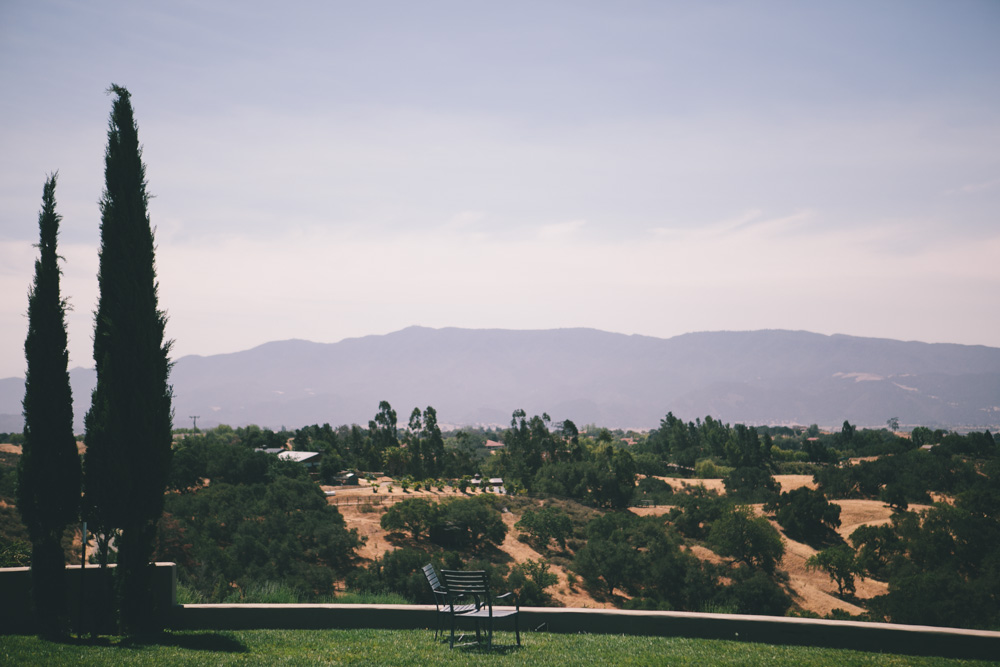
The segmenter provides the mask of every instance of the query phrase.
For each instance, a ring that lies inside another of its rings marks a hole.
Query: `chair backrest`
[[[429,584],[433,590],[437,591],[443,589],[443,587],[432,564],[428,563],[422,569]]]
[[[465,596],[472,596],[491,606],[491,601],[488,583],[488,577],[485,570],[471,571],[442,570],[442,574],[448,594],[454,598]]]
[[[435,604],[441,607],[447,603],[447,594],[437,575],[432,564],[428,563],[422,569],[434,596]]]

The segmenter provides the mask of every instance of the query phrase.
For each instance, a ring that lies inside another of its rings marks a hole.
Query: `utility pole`
[[[197,428],[196,421],[200,416],[194,415],[196,416],[189,416],[193,421],[193,431],[197,433]]]

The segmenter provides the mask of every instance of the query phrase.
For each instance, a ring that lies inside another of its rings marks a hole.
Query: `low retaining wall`
[[[72,632],[111,634],[117,630],[114,612],[113,576],[117,565],[111,564],[105,570],[92,564],[83,569],[78,565],[68,565],[65,572],[70,623]],[[36,630],[31,591],[31,573],[28,567],[0,568],[0,633],[30,633]],[[156,563],[153,578],[153,601],[159,613],[168,616],[176,604],[176,565],[172,563]],[[81,606],[81,584],[83,589],[83,602]]]
[[[875,623],[744,615],[532,607],[521,609],[520,629],[567,633],[673,636],[848,649],[861,651],[993,660],[1000,656],[1000,632],[995,632]],[[218,604],[214,605],[178,605],[171,616],[171,627],[177,629],[343,629],[366,628],[403,629],[433,628],[437,622],[435,607],[425,605],[250,604]],[[509,619],[497,623],[500,629],[511,627]],[[448,617],[442,614],[442,625],[449,626]]]
[[[994,632],[905,625],[781,617],[673,612],[522,607],[520,629],[572,633],[671,636],[850,649],[872,652],[995,660],[1000,656],[1000,632]],[[352,629],[356,628],[421,629],[434,628],[439,619],[434,606],[422,605],[258,604],[220,604],[176,605],[176,566],[172,563],[157,563],[154,578],[154,604],[166,614],[165,623],[169,628],[192,630],[282,629]],[[97,567],[87,567],[82,574],[84,605],[80,606],[81,567],[66,567],[71,620],[76,631],[114,632],[111,589],[112,564],[104,573]],[[0,570],[0,633],[34,632],[35,627],[30,605],[30,570],[26,568],[4,568]],[[448,616],[441,614],[441,625],[449,626]],[[502,621],[497,627],[509,628],[509,621]]]

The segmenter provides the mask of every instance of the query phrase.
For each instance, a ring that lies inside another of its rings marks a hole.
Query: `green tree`
[[[534,541],[537,546],[543,549],[547,549],[550,540],[555,540],[561,549],[565,549],[567,537],[571,535],[573,527],[569,516],[562,510],[552,507],[546,507],[536,511],[529,509],[524,512],[520,520],[515,524],[515,528],[528,533]]]
[[[734,469],[722,480],[728,496],[735,501],[746,503],[770,502],[777,496],[780,488],[768,470],[758,467],[743,467]]]
[[[530,560],[513,566],[508,581],[508,586],[515,591],[519,605],[532,606],[551,606],[552,598],[546,589],[558,583],[558,576],[550,571],[550,567],[548,563],[540,559],[536,561]]]
[[[733,558],[753,568],[772,574],[784,553],[784,545],[778,532],[764,517],[755,517],[752,509],[748,506],[738,506],[712,524],[707,542],[719,554]]]
[[[105,163],[105,188],[101,201],[101,242],[98,281],[100,294],[95,320],[94,348],[97,382],[86,419],[85,516],[102,536],[105,555],[108,536],[118,531],[118,568],[116,578],[121,628],[128,633],[156,630],[157,621],[149,603],[152,568],[150,563],[158,522],[161,517],[171,452],[172,391],[168,383],[170,342],[164,340],[165,314],[158,307],[154,241],[148,214],[145,169],[128,90],[113,84],[110,90],[115,96],[110,118]]]
[[[756,428],[746,426],[738,423],[730,432],[729,438],[725,444],[725,451],[729,465],[735,468],[765,468],[771,463],[771,456],[769,436],[762,441]]]
[[[431,540],[440,545],[460,549],[478,548],[490,545],[497,546],[503,543],[507,530],[500,513],[493,505],[493,498],[481,497],[471,498],[454,498],[440,504],[429,532]]]
[[[882,579],[886,578],[897,558],[901,556],[904,546],[899,536],[892,525],[862,525],[850,534],[849,539],[857,551],[855,558],[858,567],[859,573],[866,573],[870,576]]]
[[[32,547],[31,564],[33,595],[37,617],[45,634],[56,635],[66,631],[67,617],[63,550],[60,541],[66,526],[78,519],[80,503],[81,466],[72,427],[72,396],[67,368],[68,360],[65,314],[66,302],[60,297],[60,274],[57,251],[58,228],[61,217],[56,213],[55,190],[57,176],[53,173],[44,184],[42,209],[39,215],[39,258],[36,262],[34,282],[29,294],[28,318],[29,322],[25,348],[27,366],[23,404],[24,418],[24,442],[18,468],[17,505],[29,533]]]
[[[790,538],[800,541],[820,541],[830,536],[841,524],[840,518],[841,506],[829,502],[822,491],[801,487],[788,492],[784,492],[764,509],[774,513],[775,519]]]
[[[419,539],[420,535],[433,525],[438,505],[423,498],[409,498],[393,505],[381,517],[380,524],[383,529],[394,531],[405,529],[409,531],[414,540]]]
[[[605,588],[608,595],[613,595],[615,589],[633,590],[643,576],[643,549],[645,545],[639,526],[641,518],[629,513],[608,513],[592,520],[587,526],[587,543],[575,554],[573,567],[592,586]]]
[[[303,600],[310,601],[328,596],[333,592],[333,579],[345,575],[352,567],[356,549],[362,542],[355,529],[349,530],[336,507],[329,505],[316,484],[310,480],[303,467],[264,454],[268,464],[268,473],[262,481],[213,481],[209,486],[184,494],[168,494],[167,509],[174,520],[165,522],[168,532],[161,545],[187,545],[179,550],[160,552],[160,556],[177,559],[180,582],[197,590],[211,602],[239,601],[243,591],[270,583],[289,587]]]
[[[368,446],[363,454],[363,465],[369,470],[376,470],[381,466],[384,460],[385,453],[393,448],[399,448],[397,433],[397,414],[388,401],[382,400],[379,405],[379,410],[374,419],[369,421],[369,439]]]
[[[444,440],[438,423],[436,410],[429,405],[423,412],[422,450],[424,469],[427,474],[438,475],[443,471],[445,453]]]
[[[806,562],[807,569],[819,569],[825,571],[837,585],[839,595],[849,594],[853,595],[855,591],[855,576],[861,573],[857,563],[854,550],[846,544],[840,544],[821,551],[808,558]]]

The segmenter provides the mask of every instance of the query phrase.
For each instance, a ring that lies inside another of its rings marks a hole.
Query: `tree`
[[[486,547],[490,545],[498,546],[503,543],[507,530],[500,513],[493,505],[490,498],[480,497],[476,498],[458,498],[449,500],[440,504],[434,518],[434,522],[429,531],[431,540],[442,546],[463,549]]]
[[[49,635],[65,633],[67,618],[63,551],[60,541],[66,526],[76,521],[79,515],[81,466],[73,430],[72,396],[67,368],[68,358],[65,318],[66,301],[60,297],[60,274],[57,251],[58,228],[61,217],[56,213],[55,190],[57,176],[53,173],[44,184],[42,209],[39,215],[39,258],[36,262],[34,282],[29,294],[28,327],[25,349],[27,366],[23,404],[24,418],[24,442],[18,468],[17,505],[29,533],[32,547],[31,560],[32,582],[36,613],[44,633]]]
[[[392,531],[408,530],[414,540],[419,539],[421,533],[433,526],[435,516],[437,512],[437,504],[431,502],[424,498],[411,498],[392,505],[380,519],[381,528]]]
[[[148,214],[145,169],[128,90],[113,84],[108,92],[115,95],[109,125],[105,164],[105,188],[101,201],[101,242],[98,281],[100,293],[95,320],[94,347],[97,381],[86,418],[85,515],[102,538],[105,556],[109,537],[117,531],[118,565],[116,584],[121,628],[128,633],[156,630],[156,622],[149,600],[152,569],[150,563],[158,522],[161,517],[171,452],[172,390],[168,383],[170,341],[164,341],[165,313],[158,308],[158,284],[156,279],[154,241]]]
[[[855,576],[861,573],[857,564],[854,550],[846,544],[838,544],[838,545],[825,549],[809,557],[806,562],[806,567],[811,570],[818,569],[825,571],[838,586],[838,593],[841,597],[846,594],[853,595],[855,591]]]
[[[750,506],[741,505],[734,508],[732,512],[724,515],[712,524],[708,537],[708,544],[720,555],[732,557],[754,569],[758,569],[768,573],[774,572],[784,553],[784,545],[778,532],[764,517],[755,517]]]
[[[772,502],[765,506],[766,510],[775,514],[775,519],[790,538],[800,541],[820,541],[831,536],[841,523],[840,518],[841,506],[829,502],[822,491],[802,487],[788,492],[784,492]]]
[[[770,442],[766,439],[762,442],[756,428],[746,426],[738,423],[732,430],[729,438],[725,444],[725,451],[729,465],[735,468],[766,468],[771,462]]]
[[[438,423],[436,410],[428,405],[423,414],[422,451],[425,471],[430,474],[437,475],[441,473],[443,468],[445,450],[443,437]]]
[[[637,586],[642,577],[642,548],[646,546],[638,528],[641,518],[629,513],[608,513],[592,520],[587,526],[587,543],[575,554],[573,567],[591,586],[605,588],[608,595],[613,595],[615,589],[630,590]]]
[[[546,507],[536,511],[529,509],[525,510],[520,520],[515,524],[515,528],[529,534],[538,548],[547,549],[550,540],[555,540],[561,549],[566,549],[566,540],[572,533],[573,527],[570,517],[562,510],[552,507]]]
[[[780,487],[769,472],[765,468],[753,467],[734,468],[723,480],[728,497],[734,500],[745,503],[770,502],[778,495]]]
[[[374,419],[369,421],[369,446],[364,454],[362,462],[368,470],[374,470],[381,466],[384,460],[384,456],[387,451],[399,447],[397,435],[397,414],[387,400],[379,402],[379,410]]]
[[[557,575],[551,572],[549,564],[540,558],[538,561],[528,560],[513,566],[508,582],[508,586],[515,591],[519,604],[527,606],[550,606],[552,602],[552,596],[546,592],[547,588],[557,584],[559,580]]]

